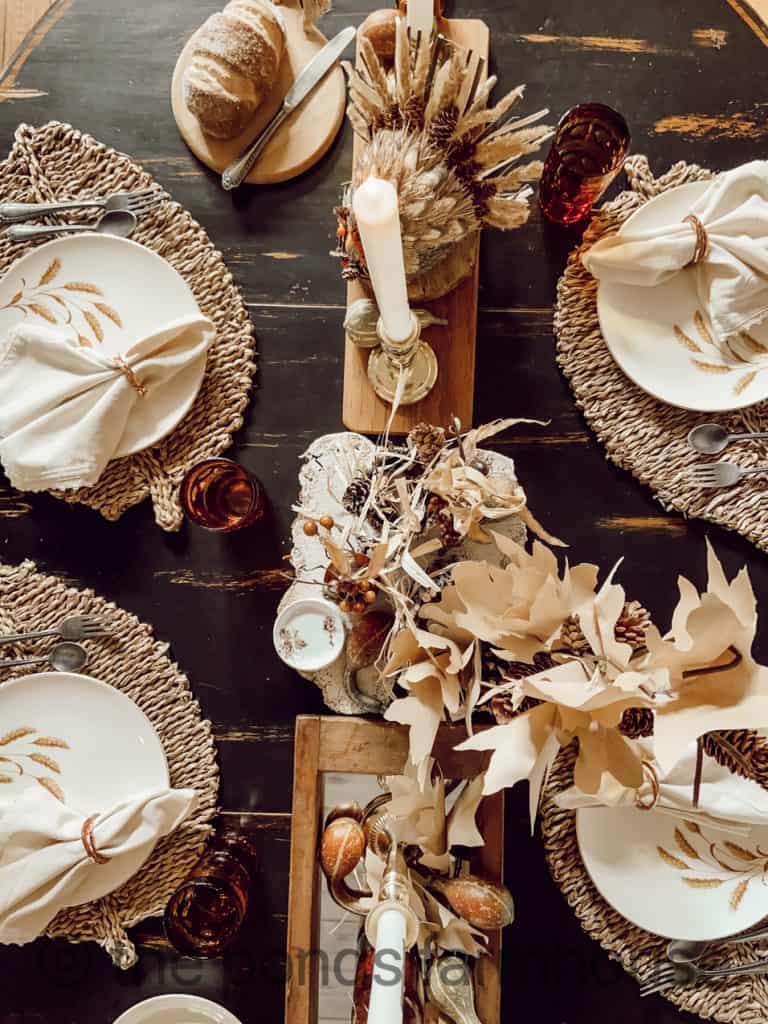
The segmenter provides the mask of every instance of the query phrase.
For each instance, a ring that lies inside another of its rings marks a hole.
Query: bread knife
[[[334,66],[345,50],[356,36],[356,27],[350,26],[343,30],[330,41],[326,45],[301,72],[288,92],[278,112],[247,150],[224,170],[222,177],[222,186],[227,191],[235,189],[243,183],[268,143],[289,114],[297,108],[322,80],[330,69]]]

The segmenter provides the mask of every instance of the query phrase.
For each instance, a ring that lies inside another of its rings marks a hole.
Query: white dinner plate
[[[631,380],[653,396],[671,405],[695,411],[722,412],[749,406],[768,398],[768,323],[763,323],[746,337],[737,334],[725,344],[715,345],[706,311],[699,309],[693,270],[683,270],[667,282],[653,288],[602,282],[598,285],[597,306],[602,335],[614,359]],[[647,230],[684,218],[708,186],[709,182],[697,182],[671,189],[641,207],[622,226],[620,234],[630,229]]]
[[[117,1018],[114,1024],[240,1024],[239,1020],[231,1013],[216,1003],[195,995],[183,994],[168,994],[148,999],[130,1008]]]
[[[63,334],[74,343],[84,343],[114,356],[121,355],[139,338],[178,318],[199,315],[200,311],[192,291],[175,269],[150,249],[123,238],[91,233],[51,240],[17,260],[0,282],[0,335],[22,320],[60,328]],[[138,403],[116,455],[116,459],[144,450],[167,436],[189,412],[204,379],[206,354],[154,390],[151,411],[142,415],[142,403]]]
[[[0,685],[0,758],[0,778],[13,780],[0,785],[0,807],[13,802],[25,788],[43,785],[85,817],[104,811],[129,798],[169,788],[169,771],[162,744],[149,719],[129,697],[109,685],[86,676],[48,671],[11,680]],[[137,851],[134,865],[121,858],[120,867],[122,878],[139,870],[150,854]],[[104,888],[101,897],[115,888],[109,863],[101,869]]]
[[[602,897],[628,921],[647,931],[663,937],[699,941],[712,941],[751,927],[768,916],[768,886],[764,877],[768,864],[768,827],[755,828],[748,839],[704,828],[694,833],[685,823],[669,815],[630,808],[584,808],[577,811],[576,826],[580,852],[587,871]]]

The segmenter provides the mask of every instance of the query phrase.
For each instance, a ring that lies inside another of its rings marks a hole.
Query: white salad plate
[[[92,233],[51,240],[17,260],[0,282],[0,337],[22,320],[61,330],[63,343],[87,345],[113,356],[123,355],[137,340],[175,320],[201,314],[196,300],[187,283],[169,263],[151,250],[127,239]],[[154,388],[151,409],[142,415],[142,405],[138,402],[115,458],[127,456],[142,451],[166,437],[188,413],[202,385],[206,362],[206,354]]]
[[[597,308],[602,335],[614,359],[627,376],[641,388],[663,402],[685,409],[706,412],[725,412],[749,406],[768,398],[768,323],[761,324],[747,335],[737,335],[718,344],[712,336],[707,311],[699,308],[694,269],[681,271],[664,284],[652,288],[605,282],[598,283]],[[673,221],[682,221],[710,183],[697,181],[662,193],[634,213],[621,228],[619,234],[632,230],[651,230]]]
[[[713,941],[749,928],[768,916],[768,887],[765,876],[768,865],[768,827],[755,828],[748,839],[703,827],[699,832],[670,815],[629,808],[596,808],[578,809],[576,819],[577,837],[582,860],[597,890],[610,905],[631,923],[658,936],[694,941]]]
[[[0,809],[12,803],[25,788],[42,785],[84,817],[105,811],[130,798],[167,789],[170,784],[168,767],[162,744],[149,719],[129,697],[109,685],[86,676],[47,671],[14,679],[0,685],[0,778],[12,781],[0,785]],[[122,857],[119,863],[120,882],[115,883],[109,863],[99,873],[100,899],[141,868],[149,855],[138,850],[133,865]]]
[[[114,1024],[240,1024],[239,1020],[231,1013],[216,1003],[195,995],[185,994],[169,994],[148,999],[130,1008],[117,1018]]]

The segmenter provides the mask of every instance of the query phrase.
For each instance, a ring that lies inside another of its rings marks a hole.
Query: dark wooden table
[[[98,591],[152,623],[188,675],[219,740],[223,808],[257,835],[264,861],[261,891],[241,948],[223,960],[200,964],[175,958],[154,921],[137,930],[141,962],[121,975],[98,948],[45,941],[0,952],[0,1023],[107,1024],[132,1003],[166,991],[194,991],[228,1005],[245,1023],[282,1021],[293,725],[296,714],[323,712],[317,691],[280,664],[271,647],[271,627],[279,592],[263,587],[259,571],[278,566],[286,551],[299,456],[317,435],[341,429],[343,287],[329,253],[334,229],[331,210],[350,167],[351,131],[347,128],[322,164],[292,184],[223,194],[215,177],[194,161],[176,132],[168,100],[171,70],[185,39],[219,3],[215,0],[64,1],[65,11],[24,65],[16,84],[44,95],[0,104],[0,145],[7,149],[17,122],[69,121],[140,160],[206,228],[242,287],[256,326],[260,355],[259,386],[232,454],[263,479],[273,506],[270,524],[227,539],[187,528],[178,536],[160,532],[146,503],[114,524],[45,496],[21,497],[0,482],[0,557],[12,563],[30,557],[46,570]],[[547,419],[549,427],[519,431],[502,444],[515,459],[532,507],[548,529],[571,542],[570,558],[596,561],[606,571],[623,555],[623,584],[664,623],[676,602],[676,575],[680,570],[701,585],[704,579],[704,537],[711,536],[730,571],[748,562],[758,596],[767,592],[766,557],[735,535],[664,513],[648,491],[609,464],[583,422],[555,365],[551,315],[555,284],[578,233],[550,226],[535,209],[529,226],[508,236],[489,232],[483,242],[475,422],[508,415]],[[657,173],[681,158],[724,170],[762,154],[768,130],[765,114],[766,49],[723,0],[594,0],[485,0],[454,5],[453,14],[485,18],[491,27],[494,64],[505,86],[528,82],[527,107],[549,105],[556,116],[576,101],[597,98],[621,109],[632,126],[635,151],[646,152]],[[504,939],[504,1019],[570,1024],[620,1016],[628,1024],[665,1024],[683,1017],[661,998],[640,1002],[636,985],[582,931],[548,874],[539,841],[528,837],[526,793],[509,800],[507,879],[517,898],[517,920]],[[338,0],[324,27],[331,33],[379,6],[376,0]]]

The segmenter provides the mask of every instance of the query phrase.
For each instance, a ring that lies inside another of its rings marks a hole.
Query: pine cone
[[[508,693],[500,693],[491,699],[491,709],[497,724],[508,724],[518,716],[538,705],[542,702],[534,698],[529,697],[525,697],[515,711],[514,706],[514,700],[512,694]]]
[[[755,757],[760,766],[761,773],[765,772],[765,763],[768,759],[768,755],[763,749],[766,745],[757,732],[745,730],[732,730],[728,731],[709,733],[703,737],[703,747],[705,754],[733,773],[742,777],[749,778],[753,776]]]
[[[370,493],[370,478],[364,475],[357,475],[349,484],[342,498],[342,504],[345,510],[351,514],[355,515],[359,514],[368,498]]]
[[[647,610],[636,600],[625,604],[615,628],[615,637],[619,641],[630,645],[635,653],[645,649],[645,636],[647,628],[651,625],[651,617]],[[590,652],[590,646],[580,627],[578,616],[570,616],[563,625],[559,640],[561,648],[573,655],[580,656]]]
[[[481,653],[484,681],[500,684],[512,680],[526,678],[553,667],[555,663],[548,651],[536,652],[531,663],[516,661],[507,661],[498,657],[490,645],[483,643],[481,649]]]
[[[443,510],[437,517],[441,542],[444,548],[449,548],[454,547],[461,543],[463,537],[455,528],[452,514]]]
[[[763,737],[756,737],[755,745],[750,759],[751,777],[756,782],[765,789],[768,789],[768,741]]]
[[[654,714],[650,708],[642,707],[633,707],[625,710],[619,725],[619,731],[626,737],[632,739],[638,739],[652,736],[654,731]]]
[[[559,646],[568,653],[576,656],[580,656],[590,652],[590,647],[588,642],[580,627],[578,616],[572,615],[563,624],[559,638]]]
[[[425,109],[423,97],[412,96],[406,103],[402,113],[404,122],[412,129],[418,131],[423,130],[424,124],[424,117]]]
[[[454,136],[458,121],[458,112],[457,107],[453,106],[440,112],[429,125],[428,132],[429,140],[434,146],[447,148]]]
[[[646,647],[646,632],[651,623],[650,613],[637,600],[625,604],[624,608],[617,622],[615,629],[615,636],[618,641],[629,644],[636,653]]]
[[[445,429],[424,423],[420,423],[412,429],[407,438],[409,448],[415,452],[420,462],[428,465],[444,449],[446,442]]]

